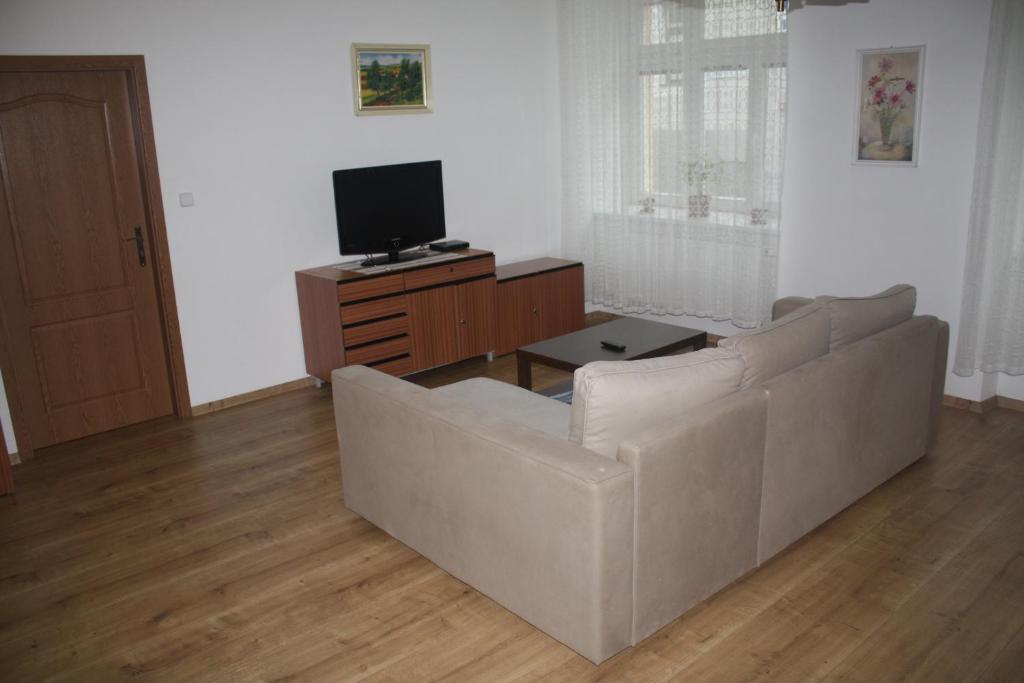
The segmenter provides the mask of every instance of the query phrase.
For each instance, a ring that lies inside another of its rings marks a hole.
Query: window
[[[749,0],[706,0],[702,2],[668,0],[645,5],[640,63],[640,85],[643,127],[638,200],[644,213],[685,212],[686,216],[728,225],[768,225],[767,217],[778,213],[782,144],[781,115],[785,102],[785,64],[764,63],[755,55],[772,53],[773,43],[783,44],[785,29],[770,12],[752,10]]]
[[[627,2],[560,0],[563,142],[563,240],[565,253],[588,263],[587,299],[626,311],[708,316],[750,328],[767,320],[775,294],[784,126],[787,36],[766,0],[638,0]]]

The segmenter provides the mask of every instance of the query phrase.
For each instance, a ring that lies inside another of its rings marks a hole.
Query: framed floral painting
[[[916,166],[919,154],[919,138],[924,57],[925,46],[864,50],[858,50],[857,108],[854,153],[854,163],[903,166]]]

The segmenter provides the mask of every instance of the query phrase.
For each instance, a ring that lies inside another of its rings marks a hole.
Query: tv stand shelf
[[[520,345],[583,328],[583,268],[580,262],[543,258],[496,267],[493,252],[469,248],[414,260],[366,268],[357,261],[295,272],[307,373],[327,382],[333,369],[359,363],[398,376],[493,352],[510,352]]]

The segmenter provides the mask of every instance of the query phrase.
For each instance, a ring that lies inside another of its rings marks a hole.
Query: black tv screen
[[[339,170],[333,171],[333,181],[340,247],[342,255],[388,253],[392,260],[397,260],[398,251],[446,237],[441,162],[437,160],[422,162]]]

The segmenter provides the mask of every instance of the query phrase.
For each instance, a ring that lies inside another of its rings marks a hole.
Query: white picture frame
[[[916,167],[919,161],[925,46],[911,46],[858,50],[853,149],[853,163],[863,165]]]

